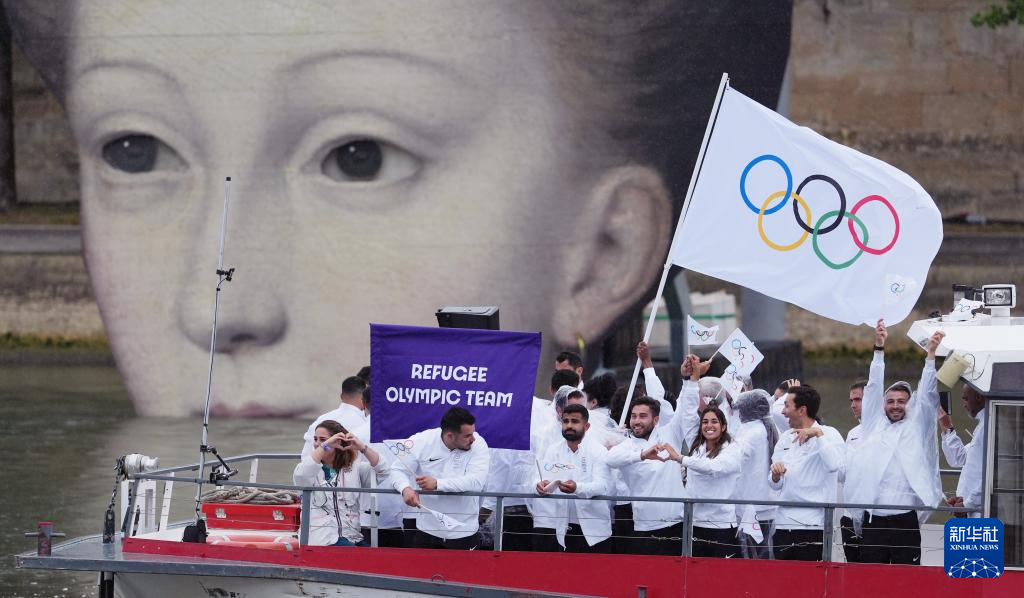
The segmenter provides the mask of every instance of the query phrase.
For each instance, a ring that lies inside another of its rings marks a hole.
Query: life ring
[[[214,545],[267,550],[292,551],[297,550],[299,546],[298,540],[294,537],[269,534],[236,534],[232,535],[221,533],[207,535],[207,544]]]

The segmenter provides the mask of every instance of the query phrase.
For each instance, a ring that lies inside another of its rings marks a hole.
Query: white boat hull
[[[379,589],[310,581],[257,578],[125,573],[118,573],[115,577],[115,597],[120,598],[267,598],[325,596],[344,598],[424,597],[430,595],[391,589]]]

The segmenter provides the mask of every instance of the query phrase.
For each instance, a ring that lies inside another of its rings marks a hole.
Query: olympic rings
[[[767,198],[758,214],[758,231],[764,243],[770,247],[778,251],[789,251],[797,248],[807,239],[809,232],[805,231],[796,242],[787,245],[780,245],[769,240],[763,226],[763,221],[764,215],[771,212],[765,210],[768,204],[775,199],[784,194],[784,192],[780,191],[771,195]],[[810,208],[799,194],[794,193],[794,206],[799,205],[803,207],[807,219],[810,220],[811,216]]]
[[[840,202],[840,206],[835,221],[827,227],[821,230],[819,234],[826,234],[838,227],[846,210],[846,201],[845,192],[834,179],[822,174],[816,174],[807,177],[799,186],[796,192],[799,195],[807,184],[816,180],[821,180],[826,182],[834,187],[838,195]],[[794,216],[799,226],[805,231],[809,233],[813,232],[810,223],[802,221],[797,210],[797,206],[794,202]],[[850,224],[852,233],[852,221]],[[811,219],[808,214],[808,221]]]
[[[574,464],[551,463],[547,463],[543,466],[545,471],[562,470],[571,470],[575,469]]]
[[[824,174],[813,174],[807,177],[793,191],[793,177],[790,168],[780,157],[773,154],[763,154],[750,161],[743,170],[740,179],[740,195],[747,207],[757,215],[757,227],[760,238],[768,247],[781,252],[791,251],[799,247],[811,236],[813,251],[822,263],[832,269],[839,270],[852,266],[865,252],[874,255],[882,255],[890,251],[898,241],[901,227],[899,215],[892,203],[881,195],[873,194],[862,198],[848,211],[845,191],[835,179]],[[758,209],[749,198],[746,187],[747,176],[754,167],[764,161],[774,162],[781,168],[786,178],[786,190],[771,193]],[[868,247],[868,230],[866,224],[856,215],[862,206],[872,202],[882,203],[893,217],[894,229],[891,240],[881,248]],[[780,210],[793,196],[793,212],[796,223],[804,231],[796,241],[785,245],[776,243],[768,238],[764,225],[764,217]],[[817,238],[837,229],[844,218],[848,219],[848,230],[858,251],[852,258],[840,263],[833,262],[822,253]],[[832,186],[839,200],[839,209],[830,211],[818,219],[814,225],[810,207],[801,195],[807,185],[814,181],[822,181]],[[892,288],[894,294],[902,293],[904,288]],[[769,208],[772,202],[780,198],[780,202]],[[860,235],[854,228],[855,222],[860,229]],[[831,223],[824,224],[830,218],[835,218]]]
[[[732,339],[731,346],[736,356],[742,361],[746,360],[746,356],[744,352],[747,348],[740,339]]]
[[[754,166],[760,162],[767,160],[777,163],[783,170],[786,176],[787,181],[787,185],[782,202],[765,213],[770,215],[778,211],[785,205],[788,200],[793,188],[793,180],[791,172],[788,166],[782,159],[777,156],[769,154],[765,154],[754,159],[746,166],[741,175],[740,182],[740,189],[741,195],[745,203],[754,213],[760,212],[749,199],[746,192],[746,179],[747,175]]]
[[[414,445],[414,441],[407,439],[407,440],[390,443],[385,443],[388,448],[394,455],[398,456],[404,453],[409,453]]]
[[[895,244],[898,238],[900,230],[900,222],[898,214],[890,202],[885,198],[879,195],[870,195],[857,202],[849,214],[851,218],[849,225],[849,229],[854,242],[862,250],[875,255],[880,255],[889,251]],[[853,222],[852,218],[862,206],[871,201],[879,201],[888,208],[894,219],[895,228],[892,240],[886,246],[881,249],[874,249],[866,246],[867,240],[866,233],[863,244],[858,239],[853,229]]]
[[[695,327],[691,325],[690,328],[690,332],[702,341],[710,339],[715,334],[714,331],[708,330],[701,331],[697,331]]]
[[[865,249],[860,249],[854,257],[845,262],[838,264],[831,261],[823,255],[818,245],[819,229],[824,220],[836,215],[840,212],[834,210],[823,215],[817,222],[814,233],[812,237],[812,245],[815,253],[822,262],[829,267],[836,270],[845,269],[857,261],[863,253]],[[866,242],[868,238],[868,232],[866,226],[858,217],[851,213],[845,215],[860,226]]]

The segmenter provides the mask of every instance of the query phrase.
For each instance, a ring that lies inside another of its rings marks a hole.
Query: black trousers
[[[533,518],[525,506],[511,506],[504,508],[502,543],[502,550],[509,551],[532,551]]]
[[[634,531],[632,540],[634,551],[628,554],[680,556],[682,552],[682,542],[683,526],[681,522],[668,527],[649,531]]]
[[[823,549],[823,530],[817,529],[775,529],[773,537],[775,559],[779,560],[821,561]]]
[[[415,519],[403,519],[401,528],[378,529],[378,547],[401,548],[407,548],[412,547],[412,540],[413,536],[416,531],[416,523]]]
[[[575,553],[612,553],[612,540],[607,539],[592,546],[589,545],[582,531],[581,527],[577,524],[569,524],[566,532],[564,552]],[[534,535],[533,550],[540,552],[563,552],[562,546],[558,543],[554,528],[534,528]]]
[[[540,528],[536,527],[531,531],[533,532],[531,545],[534,552],[563,552],[561,545],[557,542],[557,537],[553,528]]]
[[[611,543],[613,552],[617,554],[640,554],[641,545],[637,543],[634,533],[634,524],[632,507],[631,503],[622,505],[614,505],[613,510],[612,533]]]
[[[737,529],[733,527],[720,529],[694,526],[693,533],[692,556],[699,557],[733,558],[739,556],[740,552],[739,542],[736,534]]]
[[[381,547],[403,548],[406,546],[405,537],[405,530],[398,528],[383,528],[378,530],[378,546]]]
[[[872,563],[905,564],[916,565],[920,564],[921,552],[921,539],[919,519],[916,510],[889,516],[870,516],[865,514],[863,522],[863,532],[860,553],[861,562]]]
[[[455,539],[444,539],[431,535],[417,529],[412,536],[411,548],[418,548],[469,550],[476,549],[480,543],[480,537],[479,533],[475,533],[467,537]]]
[[[840,530],[845,557],[848,563],[861,562],[861,546],[862,540],[861,536],[857,536],[853,526],[853,520],[849,517],[843,516],[840,520]]]

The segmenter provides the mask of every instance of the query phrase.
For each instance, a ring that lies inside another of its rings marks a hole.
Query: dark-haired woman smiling
[[[738,443],[734,441],[727,431],[727,418],[721,410],[714,406],[705,408],[701,413],[700,433],[692,443],[689,456],[681,456],[671,445],[665,444],[661,448],[667,451],[671,459],[680,463],[686,496],[690,498],[725,499],[732,497],[741,470],[742,451]],[[737,557],[740,552],[736,537],[735,508],[732,504],[709,504],[697,503],[693,511],[693,556],[704,557]]]

